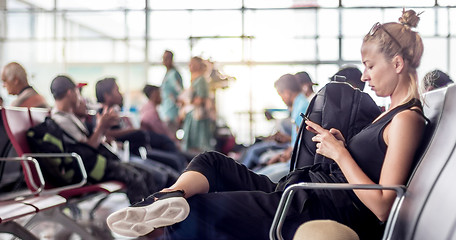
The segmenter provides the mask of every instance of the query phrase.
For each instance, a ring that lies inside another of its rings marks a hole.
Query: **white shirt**
[[[72,113],[58,111],[55,107],[52,111],[51,117],[66,133],[72,137],[77,141],[82,142],[86,142],[88,138],[89,132],[85,125],[82,122],[79,118],[78,118]]]

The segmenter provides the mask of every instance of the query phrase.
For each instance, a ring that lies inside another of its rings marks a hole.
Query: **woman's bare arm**
[[[410,170],[414,156],[421,139],[424,127],[424,120],[420,115],[413,111],[403,111],[395,116],[391,122],[385,129],[383,137],[388,146],[384,163],[382,167],[379,184],[384,185],[398,185],[406,183],[408,174]],[[356,163],[346,148],[343,141],[336,139],[332,133],[316,124],[306,120],[308,124],[308,130],[313,131],[318,134],[313,139],[317,144],[317,153],[321,154],[336,161],[344,174],[348,182],[352,184],[375,184],[362,170]],[[386,220],[395,197],[395,192],[390,190],[355,190],[356,194],[363,203],[382,221]]]

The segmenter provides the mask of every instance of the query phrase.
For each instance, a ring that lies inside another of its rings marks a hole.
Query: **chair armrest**
[[[25,161],[31,164],[33,164],[34,168],[38,170],[37,172],[39,181],[38,186],[36,185],[35,181],[32,176],[30,166],[27,164],[21,164],[22,168],[27,172],[24,177],[25,177],[27,182],[34,185],[34,187],[30,187],[27,183],[28,190],[17,191],[1,195],[5,195],[0,197],[0,200],[6,200],[13,199],[19,197],[24,197],[38,194],[44,190],[44,186],[45,184],[43,176],[42,176],[38,161],[31,157],[22,156],[24,157],[12,157],[0,158],[0,161],[14,161],[21,162]]]
[[[337,183],[313,183],[303,182],[301,183],[293,184],[287,187],[284,191],[280,201],[270,229],[269,235],[271,240],[280,239],[278,240],[283,240],[282,233],[281,233],[283,225],[295,191],[301,189],[316,189],[339,190],[352,190],[356,189],[377,190],[392,190],[396,192],[396,197],[390,212],[385,229],[385,233],[382,239],[386,239],[392,230],[392,227],[397,218],[397,211],[402,203],[406,188],[404,185],[390,185],[368,184],[359,184]]]
[[[87,180],[87,173],[84,166],[83,162],[80,156],[76,153],[27,153],[22,156],[35,158],[54,157],[71,157],[75,159],[81,172],[82,178],[80,182],[66,186],[53,188],[49,190],[42,189],[41,194],[57,194],[62,191],[68,190],[81,187],[86,184]],[[38,174],[42,177],[41,170]]]

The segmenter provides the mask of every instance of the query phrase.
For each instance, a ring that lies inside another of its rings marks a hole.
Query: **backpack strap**
[[[314,107],[317,96],[322,90],[322,88],[319,92],[314,95],[310,102],[308,106],[305,114],[300,112],[300,116],[304,119],[301,122],[296,138],[291,158],[290,167],[290,172],[292,172],[295,168],[296,170],[296,165],[298,161],[300,153],[300,147],[303,140],[303,136],[305,128],[307,125],[305,123],[305,119],[309,117],[310,113]],[[304,147],[308,147],[304,144],[303,145]]]
[[[300,115],[303,119],[303,120],[300,125],[295,142],[291,158],[290,168],[290,172],[294,170],[297,167],[295,166],[298,160],[300,149],[301,142],[303,138],[304,127],[308,125],[306,125],[304,120],[306,117],[307,116],[302,113]],[[308,109],[311,109],[312,106],[314,101],[310,101],[312,102],[310,103]],[[306,111],[306,115],[308,112],[309,111]]]

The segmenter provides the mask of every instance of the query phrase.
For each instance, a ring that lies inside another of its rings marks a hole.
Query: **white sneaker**
[[[136,237],[145,235],[160,227],[169,226],[182,221],[186,219],[190,211],[190,208],[184,196],[183,198],[184,192],[179,190],[178,191],[166,192],[159,192],[152,195],[142,201],[113,213],[107,218],[107,223],[110,229],[114,232],[121,235],[131,237]]]

